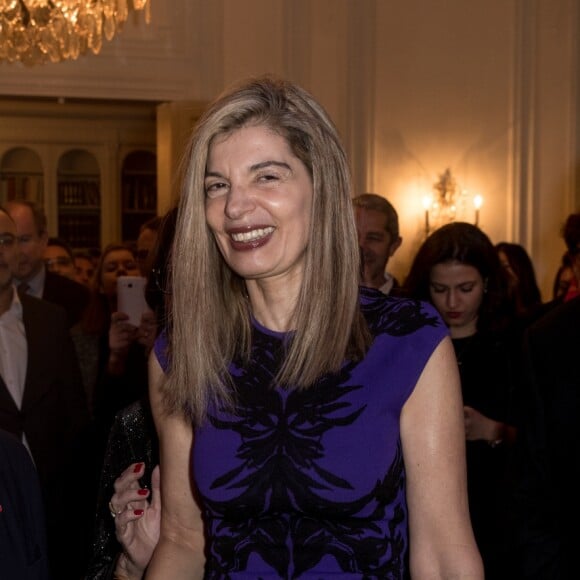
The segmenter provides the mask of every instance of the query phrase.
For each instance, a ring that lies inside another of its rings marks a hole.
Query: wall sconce
[[[483,203],[483,197],[480,195],[470,196],[467,190],[461,190],[458,185],[456,180],[449,169],[446,169],[444,173],[439,176],[439,180],[433,186],[435,194],[426,195],[423,199],[423,205],[425,213],[425,235],[428,236],[432,231],[445,224],[450,223],[458,219],[465,219],[465,214],[471,198],[475,210],[475,219],[474,224],[479,227],[480,209]]]

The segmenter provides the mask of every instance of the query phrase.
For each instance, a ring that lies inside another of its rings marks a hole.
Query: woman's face
[[[90,288],[92,283],[93,278],[95,269],[92,261],[87,257],[82,256],[78,256],[74,258],[75,274],[75,280],[80,283]]]
[[[449,328],[452,338],[459,338],[473,335],[476,331],[479,309],[483,300],[484,288],[484,282],[480,273],[475,267],[455,261],[450,261],[437,264],[431,269],[430,282],[430,294],[432,302]]]
[[[111,297],[115,296],[117,292],[117,278],[121,276],[139,276],[140,272],[137,264],[130,250],[120,249],[118,250],[113,250],[106,255],[103,260],[101,279],[101,290],[106,296]]]
[[[228,265],[238,274],[247,280],[278,280],[300,284],[303,276],[305,253],[309,238],[310,221],[313,193],[312,182],[307,168],[293,153],[285,139],[265,126],[252,126],[239,129],[229,135],[215,139],[209,151],[205,180],[206,202],[206,220]]]

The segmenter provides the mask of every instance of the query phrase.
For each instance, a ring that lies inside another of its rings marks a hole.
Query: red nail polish
[[[143,465],[143,463],[138,463],[134,468],[134,473],[138,473],[141,469]]]
[[[139,516],[143,515],[144,511],[145,510],[139,509],[134,510],[134,516]]]
[[[144,496],[148,495],[149,491],[150,490],[144,489],[139,489],[138,492],[139,495]]]

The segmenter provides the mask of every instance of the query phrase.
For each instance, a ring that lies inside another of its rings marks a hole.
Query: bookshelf
[[[25,200],[41,204],[43,203],[44,177],[40,158],[33,150],[23,147],[16,147],[6,152],[2,157],[0,168],[0,203],[5,203],[12,200]]]
[[[100,247],[101,243],[100,233],[101,229],[101,205],[100,174],[98,162],[90,152],[80,149],[76,149],[67,152],[59,159],[57,172],[58,230],[58,236],[64,239],[75,249],[80,248]]]
[[[133,241],[137,239],[140,226],[153,217],[157,215],[157,159],[155,153],[145,150],[138,150],[128,153],[123,162],[121,174],[122,203],[121,214],[122,240]]]

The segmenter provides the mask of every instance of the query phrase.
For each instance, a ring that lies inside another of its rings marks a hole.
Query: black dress
[[[103,464],[97,502],[94,539],[87,572],[84,580],[98,580],[111,579],[121,547],[115,536],[114,521],[109,511],[108,504],[114,492],[114,482],[131,463],[145,462],[145,473],[140,481],[142,487],[151,488],[151,473],[159,461],[158,442],[148,400],[142,399],[122,410],[115,418],[110,434]]]
[[[491,579],[513,578],[510,553],[513,540],[513,513],[511,507],[512,479],[511,466],[512,450],[505,442],[495,445],[480,441],[466,441],[466,451],[469,507],[475,537],[485,566],[486,578]],[[516,424],[516,400],[518,373],[516,339],[506,334],[479,332],[467,338],[452,339],[459,367],[464,405],[472,407],[490,419],[510,425]]]

